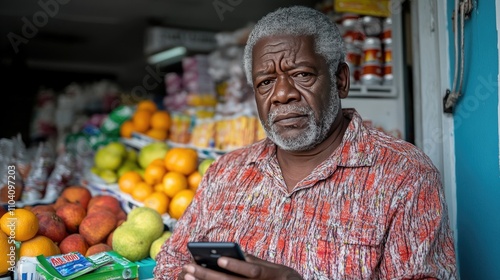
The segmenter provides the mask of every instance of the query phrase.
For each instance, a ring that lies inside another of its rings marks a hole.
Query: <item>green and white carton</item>
[[[44,279],[51,280],[68,280],[72,279],[79,280],[102,280],[125,279],[138,279],[138,265],[135,263],[130,261],[117,253],[113,251],[109,251],[96,254],[88,257],[83,257],[93,264],[91,267],[83,269],[75,273],[64,276],[54,267],[54,261],[51,262],[51,257],[38,256],[37,259],[39,263],[36,268],[37,273]],[[56,255],[60,257],[65,255]]]

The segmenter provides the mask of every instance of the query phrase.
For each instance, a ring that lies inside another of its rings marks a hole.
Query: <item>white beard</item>
[[[268,114],[268,122],[263,125],[267,135],[273,142],[283,150],[292,151],[305,151],[313,148],[319,144],[329,136],[328,134],[335,120],[340,108],[340,102],[335,80],[333,81],[330,93],[331,97],[327,105],[324,113],[323,120],[316,121],[315,118],[314,111],[309,106],[305,107],[300,107],[296,105],[283,105]],[[289,112],[300,113],[308,116],[308,125],[305,131],[301,133],[298,137],[288,138],[284,137],[278,133],[276,128],[273,124],[277,115],[289,113]]]

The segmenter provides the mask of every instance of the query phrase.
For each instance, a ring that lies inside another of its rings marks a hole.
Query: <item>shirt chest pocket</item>
[[[322,225],[313,230],[315,238],[311,238],[306,242],[308,249],[307,263],[312,274],[306,279],[320,279],[326,277],[332,279],[369,279],[373,277],[373,274],[380,259],[384,240],[384,231],[383,227],[377,224],[359,221],[350,220],[342,224],[327,226]]]

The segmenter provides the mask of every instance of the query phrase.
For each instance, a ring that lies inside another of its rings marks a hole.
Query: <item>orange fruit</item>
[[[154,192],[154,191],[153,187],[145,182],[141,182],[137,183],[133,190],[131,194],[134,199],[140,202],[142,202],[150,195]]]
[[[134,171],[128,171],[124,173],[120,177],[118,181],[118,185],[120,190],[125,193],[131,194],[134,188],[138,183],[143,181],[142,177],[141,176],[138,172]]]
[[[0,231],[0,245],[1,243],[2,245],[1,241],[2,243],[5,239],[6,240],[8,241],[8,237],[7,234],[2,231]],[[1,276],[1,272],[0,274]]]
[[[128,120],[121,124],[120,129],[120,136],[124,138],[130,138],[135,130],[133,122],[130,120]]]
[[[166,195],[171,198],[177,193],[182,190],[187,189],[188,185],[186,176],[178,172],[174,171],[169,171],[164,175],[163,180],[163,190]]]
[[[2,231],[0,231],[0,253],[1,251],[0,255],[0,275],[7,273],[10,267],[10,256],[8,255],[11,251],[10,244],[9,246],[8,240],[8,236]]]
[[[136,111],[142,110],[146,110],[151,112],[152,113],[156,112],[157,110],[157,105],[151,100],[141,100],[137,105]]]
[[[178,192],[171,200],[169,204],[169,210],[168,212],[171,217],[175,219],[179,219],[183,214],[191,202],[195,194],[194,190],[186,189]]]
[[[25,241],[30,239],[34,237],[38,230],[39,226],[38,219],[35,214],[30,211],[25,209],[20,208],[13,210],[14,215],[10,215],[10,212],[5,213],[0,220],[0,224],[2,231],[8,235],[11,235],[11,228],[14,228],[14,239],[18,241]]]
[[[165,167],[165,163],[163,158],[156,158],[158,159],[154,159],[150,164],[150,165],[153,164],[160,165],[164,167]]]
[[[167,139],[168,134],[167,130],[153,128],[145,132],[146,135],[156,140],[163,141]]]
[[[179,172],[187,176],[192,173],[197,169],[198,163],[198,156],[196,151],[192,149],[176,147],[171,149],[166,153],[165,158],[165,165],[168,170],[173,171]]]
[[[167,171],[165,167],[163,165],[155,164],[149,164],[146,168],[144,172],[144,181],[147,183],[151,185],[155,185],[161,182],[162,182],[163,178]]]
[[[170,129],[171,121],[170,115],[167,111],[159,110],[161,111],[157,111],[152,115],[151,120],[151,127],[155,129],[166,130]]]
[[[187,177],[188,182],[188,186],[190,190],[196,191],[201,181],[202,177],[201,173],[200,173],[197,171],[196,171],[192,173]]]
[[[26,241],[22,242],[19,251],[20,258],[21,257],[25,256],[30,257],[35,257],[42,254],[46,257],[60,254],[60,249],[52,240],[44,236],[40,235]]]
[[[168,205],[170,200],[166,194],[162,192],[155,191],[150,195],[143,201],[145,207],[147,207],[151,208],[155,210],[160,214],[162,214],[166,213],[168,209]]]
[[[163,192],[164,186],[163,187],[163,182],[156,184],[153,186],[155,192],[158,191]]]
[[[151,112],[147,110],[139,110],[134,113],[132,120],[134,127],[135,131],[138,132],[143,133],[149,130],[150,126]]]

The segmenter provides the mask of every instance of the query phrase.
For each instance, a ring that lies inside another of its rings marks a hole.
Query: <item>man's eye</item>
[[[261,82],[258,84],[258,87],[263,86],[269,85],[271,82],[271,80],[265,80]]]
[[[310,76],[310,73],[302,72],[300,73],[299,73],[295,76],[302,77],[306,77]]]

